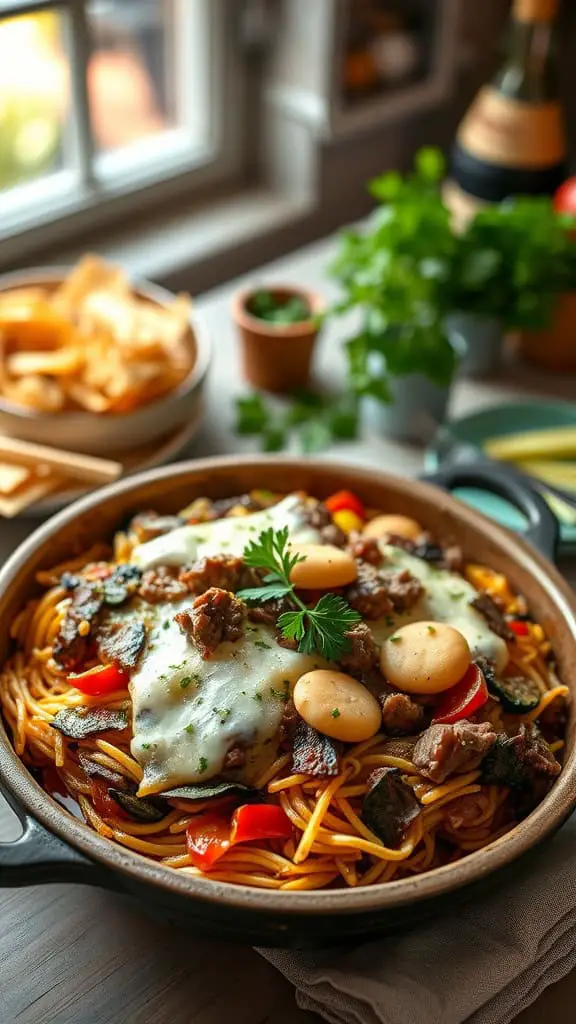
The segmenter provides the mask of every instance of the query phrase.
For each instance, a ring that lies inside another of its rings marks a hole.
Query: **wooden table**
[[[18,890],[0,890],[0,1024],[225,1024],[312,1024],[320,1019],[297,1009],[291,986],[253,951],[212,942],[151,921],[121,897],[87,887],[57,885]],[[205,296],[197,305],[209,322],[215,342],[215,361],[210,381],[206,425],[190,450],[191,456],[251,449],[251,441],[239,442],[232,433],[232,397],[240,388],[236,346],[228,315],[228,302],[238,282]],[[453,410],[456,414],[487,404],[538,393],[574,398],[574,378],[551,378],[509,366],[495,381],[459,383],[454,396]],[[422,451],[408,445],[394,445],[374,437],[364,437],[360,443],[341,445],[329,453],[329,458],[343,458],[402,473],[418,472],[422,466]],[[322,273],[334,247],[329,239],[266,268],[255,280],[275,279],[305,283],[326,293],[329,289]],[[572,976],[545,992],[535,1005],[518,1018],[517,1024],[535,1024],[544,1019],[572,1020],[576,991],[576,977]],[[323,339],[317,368],[322,381],[335,380],[340,372],[339,336],[345,328],[328,331]],[[0,558],[4,558],[34,525],[28,521],[0,525]],[[16,838],[20,826],[3,802],[0,808],[0,839]]]

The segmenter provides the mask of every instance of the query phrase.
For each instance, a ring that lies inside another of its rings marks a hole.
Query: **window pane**
[[[50,11],[0,20],[0,190],[5,189],[44,177],[64,167],[70,111],[69,65],[63,38],[63,19],[61,14]]]
[[[93,51],[88,70],[88,79],[95,147],[101,153],[117,150],[173,127],[175,123],[173,82],[168,71],[174,67],[172,37],[172,3],[161,0],[91,0],[88,6]]]

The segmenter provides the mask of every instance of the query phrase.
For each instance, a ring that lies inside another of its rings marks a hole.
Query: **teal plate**
[[[480,449],[487,438],[525,431],[565,426],[576,426],[576,405],[568,402],[534,400],[530,402],[523,402],[487,407],[476,413],[448,422],[441,429],[445,439],[447,433],[455,442],[472,445]],[[508,502],[496,496],[475,488],[461,488],[454,491],[454,495],[513,531],[522,532],[526,522],[523,515]],[[563,506],[562,513],[559,517],[562,549],[576,549],[576,511]],[[427,471],[435,471],[441,466],[438,437],[432,441],[425,455],[425,467]],[[554,504],[553,511],[558,515],[560,510]]]

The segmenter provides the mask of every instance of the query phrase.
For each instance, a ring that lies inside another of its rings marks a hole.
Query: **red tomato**
[[[280,806],[272,804],[247,804],[237,808],[232,817],[231,832],[230,836],[232,844],[253,840],[279,838],[289,838],[292,834],[292,826],[290,820]]]
[[[352,511],[361,518],[365,520],[365,507],[358,497],[353,493],[347,490],[342,490],[335,493],[325,500],[324,504],[332,514],[339,511],[345,510]]]
[[[556,191],[553,202],[555,211],[562,214],[567,214],[576,216],[576,175],[567,179]]]
[[[186,837],[188,852],[193,865],[207,872],[214,864],[230,848],[230,827],[227,820],[215,812],[208,812],[196,816],[187,827]]]
[[[124,819],[128,819],[128,815],[113,798],[108,791],[108,785],[104,779],[92,779],[90,783],[92,801],[97,812],[101,817],[106,818],[114,817]]]
[[[435,714],[432,720],[433,724],[451,724],[468,717],[483,706],[488,699],[489,693],[483,673],[477,665],[471,664],[463,677],[456,685],[444,692],[436,707]]]
[[[78,675],[69,675],[67,681],[72,686],[78,689],[84,694],[94,696],[103,695],[126,688],[129,680],[129,673],[112,664],[104,666],[98,666]]]
[[[529,635],[529,629],[526,623],[520,620],[515,620],[508,622],[508,624],[513,633],[518,637],[523,637]]]

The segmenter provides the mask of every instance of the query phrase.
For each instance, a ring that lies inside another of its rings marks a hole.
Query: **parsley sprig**
[[[347,604],[343,598],[334,594],[324,594],[313,608],[308,608],[297,595],[290,578],[294,566],[306,558],[290,550],[288,538],[288,527],[275,531],[271,527],[263,532],[245,548],[243,557],[247,566],[267,571],[261,586],[239,590],[238,596],[250,604],[260,604],[270,600],[288,597],[294,609],[283,613],[278,620],[278,627],[284,638],[296,640],[300,652],[307,654],[319,653],[328,660],[336,660],[351,647],[350,640],[344,634],[361,621],[361,616]]]

